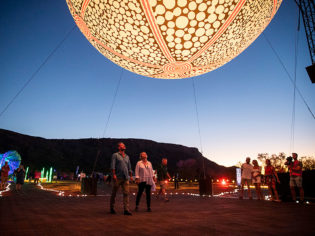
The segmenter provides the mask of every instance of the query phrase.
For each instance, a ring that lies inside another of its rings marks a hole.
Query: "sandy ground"
[[[244,200],[229,198],[191,196],[180,194],[170,196],[170,202],[166,203],[153,197],[152,202],[152,212],[146,212],[145,199],[143,195],[139,212],[134,212],[135,202],[135,196],[131,194],[130,199],[130,206],[133,216],[123,216],[122,195],[117,195],[116,209],[117,215],[109,215],[109,200],[110,188],[105,186],[102,191],[106,194],[99,196],[75,197],[59,197],[53,192],[44,191],[31,184],[24,184],[22,193],[18,193],[13,190],[4,194],[0,199],[0,235],[254,235],[314,235],[315,229],[315,205],[301,205],[293,203],[276,203],[268,201]]]

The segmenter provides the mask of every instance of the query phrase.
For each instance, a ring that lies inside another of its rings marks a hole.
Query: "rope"
[[[269,45],[275,55],[283,68],[285,71],[288,77],[296,90],[304,103],[307,108],[311,114],[314,119],[315,119],[315,116],[308,104],[303,96],[301,92],[294,82],[294,81],[291,76],[284,64],[279,55],[274,48],[264,32],[263,31],[263,35],[265,39]]]
[[[108,115],[105,127],[103,133],[102,137],[104,137],[107,130],[110,119],[112,113],[113,107],[115,103],[118,92],[123,76],[124,69],[122,68],[121,67],[121,72],[118,83],[116,87],[114,95],[110,109],[110,111]]]
[[[26,82],[22,87],[15,95],[1,112],[0,114],[0,118],[2,116],[15,100],[23,91],[30,83],[35,77],[38,73],[49,60],[53,55],[61,46],[70,35],[72,32],[76,27],[76,25],[73,26],[73,27],[57,45],[46,58],[40,65],[37,69]]]
[[[121,68],[121,71],[118,83],[117,84],[113,98],[110,109],[107,119],[106,124],[104,129],[103,134],[101,138],[103,138],[105,136],[109,123],[112,112],[116,99],[120,86],[122,78],[123,78],[123,74],[124,70],[125,69]],[[95,169],[96,165],[96,164],[100,155],[101,151],[102,150],[98,149],[95,160],[93,165],[92,174],[91,173],[92,177]],[[99,144],[101,143],[99,138]]]
[[[291,129],[291,133],[290,148],[290,152],[291,154],[294,150],[295,131],[295,120],[296,96],[296,85],[297,75],[296,77],[297,71],[297,63],[298,53],[299,35],[299,30],[300,26],[299,23],[300,19],[299,14],[298,18],[297,29],[295,39],[295,54],[294,73],[294,80],[293,99],[293,105],[292,112]]]
[[[201,133],[200,128],[199,115],[197,103],[196,89],[195,88],[194,77],[192,77],[192,82],[194,98],[195,105],[196,117],[197,121],[198,131],[200,146],[200,150],[201,154],[203,154],[202,141]],[[203,159],[205,159],[202,155],[203,161],[203,170],[204,178],[206,177],[205,174],[205,160]]]

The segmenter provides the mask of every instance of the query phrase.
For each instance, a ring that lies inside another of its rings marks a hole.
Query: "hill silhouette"
[[[52,166],[59,171],[65,171],[74,172],[77,166],[89,173],[91,172],[98,152],[99,154],[97,162],[95,166],[95,171],[106,172],[110,172],[110,161],[112,153],[117,152],[117,142],[124,142],[127,148],[126,152],[130,157],[133,169],[139,159],[139,153],[145,151],[148,155],[148,159],[155,169],[160,164],[162,157],[168,158],[168,167],[170,174],[174,174],[175,172],[179,172],[182,178],[197,178],[203,174],[203,159],[205,162],[205,168],[207,174],[217,178],[224,177],[235,178],[235,167],[225,167],[217,164],[203,157],[197,148],[184,146],[176,144],[160,143],[154,141],[141,139],[117,139],[107,138],[97,139],[93,138],[79,139],[48,139],[37,137],[29,136],[6,130],[0,128],[0,153],[4,153],[10,150],[16,150],[21,155],[23,164],[30,167],[31,170]]]

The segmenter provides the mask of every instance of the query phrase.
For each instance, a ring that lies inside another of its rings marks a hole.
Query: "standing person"
[[[111,162],[111,166],[113,182],[112,194],[110,200],[110,213],[112,214],[116,214],[116,211],[114,209],[116,194],[120,186],[122,187],[123,193],[124,215],[132,215],[130,211],[129,210],[129,175],[130,177],[130,181],[133,181],[131,166],[130,160],[128,155],[125,152],[126,148],[124,143],[120,142],[118,144],[118,152],[114,153],[112,156]]]
[[[86,177],[86,175],[84,171],[82,170],[80,174],[80,182],[82,182],[82,179]]]
[[[277,190],[276,189],[276,182],[280,183],[278,176],[274,168],[271,164],[271,161],[268,159],[266,159],[265,175],[265,179],[266,183],[268,186],[269,193],[272,197],[272,201],[280,202]]]
[[[20,165],[16,171],[16,190],[19,191],[20,191],[23,184],[24,184],[25,172],[24,166],[20,164]]]
[[[34,184],[38,184],[39,182],[40,177],[41,179],[41,172],[37,170],[35,170],[34,175]]]
[[[106,178],[105,183],[108,183],[106,184],[110,185],[112,177],[111,178],[111,174],[108,174]]]
[[[296,153],[292,153],[292,156],[294,161],[289,165],[290,175],[290,188],[293,202],[294,201],[296,201],[296,196],[295,187],[299,188],[300,196],[300,200],[302,204],[304,201],[304,191],[302,185],[302,162],[301,162],[297,160],[298,156],[298,154]]]
[[[135,170],[135,174],[136,182],[138,185],[138,191],[136,199],[136,206],[135,210],[138,211],[138,208],[141,197],[144,190],[145,188],[146,192],[147,211],[151,213],[151,206],[150,208],[151,202],[151,190],[155,190],[155,182],[156,180],[153,171],[152,164],[147,160],[147,156],[146,152],[142,152],[141,154],[140,152],[140,159],[141,159],[137,164]]]
[[[257,160],[253,160],[252,163],[253,163],[252,178],[252,182],[255,186],[257,198],[259,200],[263,200],[263,196],[261,190],[261,168],[258,164]]]
[[[157,170],[157,176],[160,186],[160,190],[158,196],[161,195],[163,196],[164,200],[164,201],[168,202],[169,200],[166,196],[166,187],[169,179],[171,178],[168,172],[167,167],[167,158],[162,158],[162,160],[161,164]]]
[[[245,182],[247,185],[248,191],[248,195],[249,199],[252,199],[251,191],[250,187],[252,178],[252,173],[253,167],[250,163],[250,157],[247,157],[246,159],[246,163],[243,163],[241,167],[242,174],[241,175],[241,193],[239,197],[239,199],[243,199],[244,188]]]
[[[6,161],[4,166],[2,166],[1,171],[1,187],[0,189],[5,189],[7,184],[8,178],[8,174],[10,170],[10,168],[8,164],[8,161]]]
[[[174,177],[174,189],[179,189],[179,175],[177,172]]]

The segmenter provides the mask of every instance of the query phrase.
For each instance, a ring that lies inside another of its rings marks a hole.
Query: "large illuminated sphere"
[[[73,18],[83,34],[96,49],[111,61],[132,72],[149,77],[170,79],[191,77],[211,71],[225,64],[241,53],[245,49],[259,36],[269,23],[280,6],[282,0],[66,0]]]

